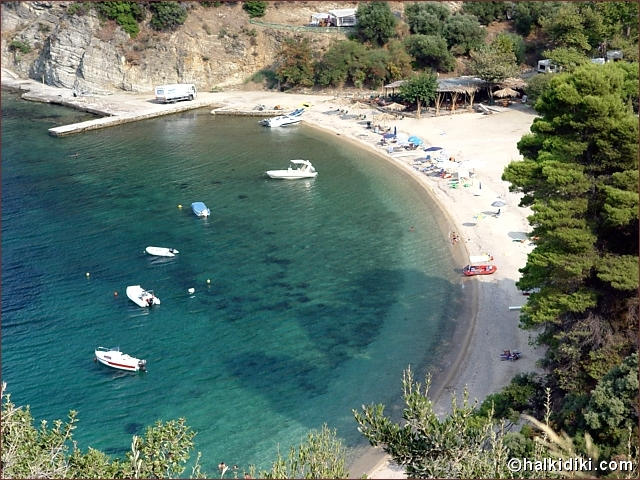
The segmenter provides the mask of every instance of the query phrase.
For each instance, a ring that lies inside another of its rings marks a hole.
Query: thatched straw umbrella
[[[406,108],[404,105],[400,104],[394,102],[390,104],[385,106],[384,108],[392,110],[401,111],[405,109]]]
[[[365,104],[361,102],[356,102],[349,106],[349,110],[352,111],[357,111],[363,113],[368,113],[371,109],[372,111],[373,107],[369,105]]]
[[[375,115],[375,120],[383,122],[384,121],[390,121],[395,119],[395,116],[392,115],[384,112],[376,112]]]
[[[512,97],[518,96],[521,94],[515,90],[512,89],[507,87],[497,91],[493,92],[494,96],[499,98]]]

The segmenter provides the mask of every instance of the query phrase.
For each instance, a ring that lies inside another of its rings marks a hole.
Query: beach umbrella
[[[507,87],[497,91],[493,92],[493,96],[500,98],[519,96],[519,92],[517,92],[517,91]]]
[[[394,136],[398,135],[397,134],[397,128],[398,127],[394,126]]]
[[[435,151],[442,150],[442,147],[434,146],[432,146],[427,148],[424,150],[428,152],[431,151]]]
[[[374,111],[374,117],[376,121],[380,121],[380,122],[384,121],[393,120],[395,117],[387,113],[376,111]]]
[[[355,102],[350,106],[350,110],[355,110],[364,111],[364,110],[368,111],[372,109],[373,108],[369,105],[365,104],[361,102]]]
[[[491,206],[496,207],[502,207],[506,205],[506,204],[507,203],[500,199],[496,199],[491,205]]]
[[[400,111],[404,110],[406,108],[404,105],[400,104],[394,102],[385,106],[385,108],[393,110]]]
[[[408,142],[412,143],[414,145],[418,146],[423,144],[423,140],[416,136],[411,136],[408,138]]]

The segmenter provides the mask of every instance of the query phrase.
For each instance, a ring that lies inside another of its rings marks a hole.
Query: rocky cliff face
[[[251,23],[240,2],[232,2],[215,7],[205,7],[196,2],[182,2],[188,9],[187,21],[174,32],[156,32],[149,25],[149,16],[140,26],[140,32],[136,38],[131,38],[113,21],[100,19],[92,8],[83,14],[73,13],[74,2],[2,2],[1,65],[23,77],[29,77],[50,85],[75,89],[78,93],[101,93],[118,89],[133,91],[150,91],[154,85],[169,83],[195,83],[201,91],[242,83],[262,69],[272,67],[283,40],[297,34],[286,26],[302,26],[308,22],[312,13],[325,12],[330,9],[357,7],[358,2],[269,2],[265,17],[259,20],[285,26],[281,28],[271,28]],[[314,51],[320,52],[334,40],[346,38],[341,34],[301,33],[311,40]],[[24,53],[10,45],[17,40],[32,50]],[[403,12],[403,2],[389,2],[393,11]]]
[[[156,32],[148,24],[149,18],[140,25],[140,32],[136,38],[131,38],[113,21],[99,19],[95,11],[89,8],[85,14],[72,13],[69,8],[74,2],[35,2],[11,2],[2,4],[2,66],[24,77],[29,77],[50,85],[72,88],[81,93],[101,93],[118,89],[134,91],[149,91],[156,85],[166,83],[194,83],[202,90],[242,83],[260,70],[272,66],[282,41],[295,33],[285,29],[274,29],[249,23],[249,18],[239,2],[208,8],[194,2],[185,2],[189,12],[186,23],[173,32]],[[271,2],[262,21],[301,26],[308,22],[311,13],[338,7],[356,6],[356,3],[330,2]],[[315,48],[323,48],[340,35],[304,34],[310,37]],[[16,41],[29,45],[31,51],[26,53],[9,46]]]

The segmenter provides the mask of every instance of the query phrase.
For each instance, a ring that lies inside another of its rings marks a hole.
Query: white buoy
[[[189,294],[194,294],[195,292],[195,288],[189,288],[188,291]]]
[[[178,204],[177,208],[178,207],[180,210],[182,208],[182,204]]]
[[[211,282],[210,278],[209,280],[208,278],[206,281],[207,284],[210,284]]]
[[[86,272],[85,276],[88,277],[90,277],[90,272]]]

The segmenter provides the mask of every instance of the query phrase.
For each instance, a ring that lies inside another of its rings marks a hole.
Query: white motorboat
[[[304,108],[299,108],[287,114],[265,119],[260,122],[263,126],[274,127],[285,126],[295,124],[300,122],[303,114],[305,110]]]
[[[146,371],[146,360],[136,358],[122,352],[117,348],[112,348],[98,347],[95,351],[95,359],[102,364],[114,368],[129,371]]]
[[[154,295],[153,291],[148,291],[144,289],[139,285],[134,285],[132,286],[127,286],[126,291],[128,298],[141,307],[149,307],[153,305],[158,305],[161,303],[159,298]]]
[[[270,178],[279,179],[292,179],[313,178],[317,176],[317,172],[310,162],[307,160],[296,159],[290,161],[290,165],[287,170],[272,170],[265,172]]]
[[[193,202],[191,205],[192,210],[195,215],[199,217],[208,217],[210,214],[210,209],[202,202]]]
[[[172,248],[159,247],[149,246],[145,249],[148,254],[156,256],[170,257],[174,257],[174,255],[180,252],[176,249]]]

